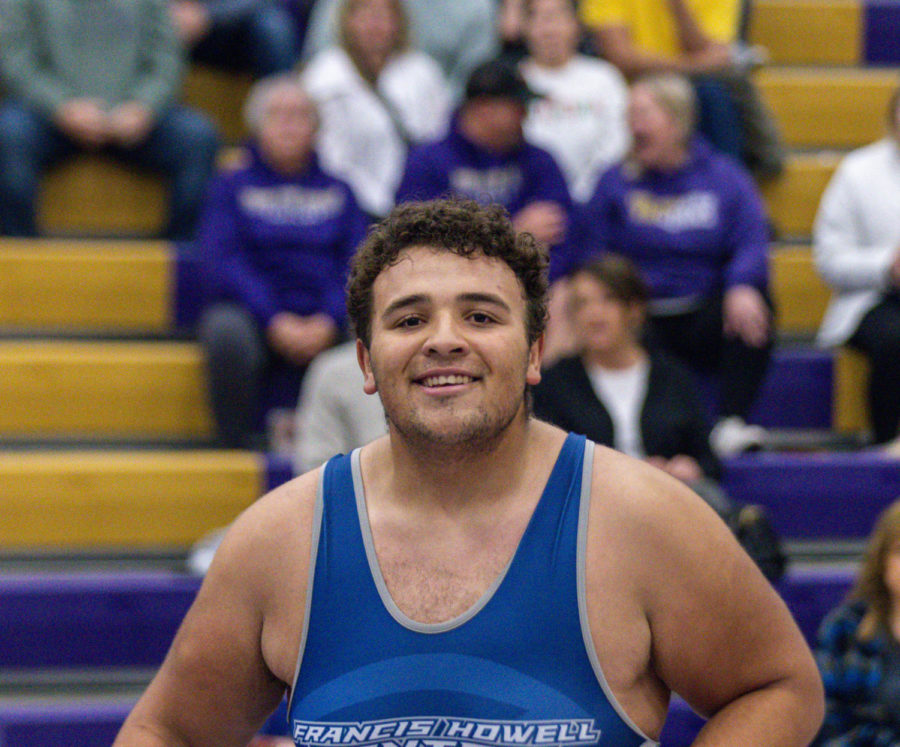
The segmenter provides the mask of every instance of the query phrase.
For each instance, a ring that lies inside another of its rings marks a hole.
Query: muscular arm
[[[315,473],[310,473],[258,501],[237,520],[219,549],[195,601],[184,620],[160,670],[127,719],[113,747],[221,747],[229,745],[243,747],[279,702],[292,673],[302,622],[286,611],[301,609],[308,567],[310,530],[315,490]]]
[[[653,559],[660,564],[655,579],[647,578],[648,614],[653,642],[652,659],[654,668],[664,682],[709,719],[694,745],[742,744],[771,747],[807,745],[821,722],[823,704],[820,681],[812,656],[784,603],[741,549],[725,526],[681,486],[673,486],[666,518],[647,533],[657,538],[661,553]]]
[[[654,682],[680,694],[695,710],[709,718],[694,746],[733,745],[768,747],[798,747],[809,744],[821,721],[824,707],[821,682],[811,654],[787,608],[725,526],[703,502],[680,483],[655,470],[634,463],[614,464],[623,458],[617,455],[595,468],[595,487],[603,474],[608,485],[611,464],[622,476],[621,498],[605,497],[606,502],[619,504],[604,519],[617,528],[607,538],[621,553],[630,582],[616,594],[627,599],[631,593],[635,603],[628,613],[643,635],[634,637],[646,653],[646,659],[634,658],[625,673],[624,706],[640,716],[657,695]],[[607,648],[605,655],[612,661],[611,670],[622,677],[621,661],[614,661],[615,649]]]

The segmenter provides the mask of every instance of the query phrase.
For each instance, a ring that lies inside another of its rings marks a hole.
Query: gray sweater
[[[30,104],[50,118],[67,99],[87,97],[101,99],[111,107],[127,101],[140,101],[158,114],[178,97],[184,66],[182,50],[170,22],[167,0],[16,0],[2,3],[0,26],[0,69],[8,92]]]

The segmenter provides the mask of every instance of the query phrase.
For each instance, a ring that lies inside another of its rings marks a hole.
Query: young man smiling
[[[647,747],[659,736],[672,690],[710,718],[695,745],[806,745],[817,729],[824,708],[816,667],[789,613],[721,522],[694,494],[662,472],[529,417],[528,387],[539,380],[546,305],[546,256],[529,235],[515,233],[501,208],[440,201],[400,206],[370,234],[354,259],[347,296],[367,392],[381,394],[390,434],[276,490],[245,512],[227,536],[159,674],[129,718],[115,745],[243,745],[288,688],[290,729],[297,745],[388,744],[409,747],[533,743]]]

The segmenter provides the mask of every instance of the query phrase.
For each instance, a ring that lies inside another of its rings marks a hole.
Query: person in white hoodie
[[[393,207],[395,192],[403,172],[408,146],[435,139],[444,134],[449,117],[450,94],[447,82],[438,64],[425,53],[408,46],[408,22],[401,0],[343,0],[339,10],[339,44],[324,49],[313,57],[301,75],[304,86],[317,103],[321,121],[318,149],[323,165],[351,185],[362,208],[373,217],[382,217]]]
[[[578,53],[578,44],[582,33],[573,0],[524,0],[524,31],[528,56],[521,62],[520,69],[530,88],[540,96],[529,103],[524,129],[526,137],[532,142],[550,151],[564,172],[571,193],[576,202],[585,202],[590,196],[602,171],[625,156],[631,141],[626,116],[628,89],[625,79],[618,69],[608,62]]]
[[[814,224],[814,253],[817,269],[834,292],[818,333],[819,344],[829,347],[847,344],[863,352],[870,361],[869,401],[874,441],[879,444],[897,439],[900,422],[900,260],[900,92],[899,88],[892,96],[888,109],[888,135],[882,139],[848,154],[840,164],[823,195]]]

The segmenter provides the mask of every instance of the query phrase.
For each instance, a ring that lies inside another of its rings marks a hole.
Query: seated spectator
[[[304,379],[297,415],[296,431],[297,435],[294,462],[295,474],[302,474],[319,466],[336,454],[345,454],[387,433],[387,425],[379,396],[366,394],[363,389],[364,377],[358,361],[356,342],[350,341],[322,353],[311,364]]]
[[[536,416],[649,463],[691,486],[730,524],[770,580],[781,575],[785,560],[770,525],[759,507],[737,507],[716,482],[722,469],[710,446],[706,413],[696,394],[696,382],[688,370],[658,351],[648,351],[640,341],[649,292],[633,264],[620,256],[608,254],[581,267],[570,277],[567,298],[578,354],[560,360],[542,372],[542,381],[533,389],[534,409]]]
[[[632,88],[628,112],[633,144],[629,158],[602,175],[593,196],[585,206],[580,220],[579,247],[584,253],[608,251],[624,255],[633,260],[650,286],[649,339],[699,371],[717,371],[721,381],[720,421],[713,432],[713,445],[721,456],[759,445],[765,432],[744,422],[767,369],[773,342],[772,315],[767,288],[768,231],[762,201],[749,175],[731,159],[716,152],[693,133],[695,102],[691,85],[681,76],[662,74],[639,79]]]
[[[312,59],[302,76],[304,86],[317,103],[322,122],[319,132],[318,148],[323,165],[352,186],[363,209],[373,216],[382,217],[393,207],[395,191],[400,181],[409,146],[437,138],[445,132],[451,96],[439,66],[424,53],[408,48],[406,17],[401,0],[343,0],[340,10],[340,45],[325,49]]]
[[[467,84],[464,102],[452,119],[449,134],[442,140],[411,150],[396,201],[424,200],[450,196],[473,199],[481,203],[498,203],[507,209],[517,231],[529,231],[541,243],[551,248],[550,280],[559,277],[568,260],[567,230],[572,204],[563,174],[552,156],[545,150],[529,143],[522,135],[527,103],[535,96],[514,66],[501,60],[493,60],[476,68]]]
[[[889,135],[881,140],[853,152],[844,158],[824,192],[814,225],[814,255],[818,271],[834,292],[819,330],[818,341],[825,346],[849,345],[863,352],[871,363],[868,397],[874,440],[881,445],[897,438],[900,427],[900,266],[900,92],[899,88],[891,99],[888,112]]]
[[[116,0],[20,0],[4,4],[0,36],[0,67],[10,98],[0,107],[0,229],[5,235],[36,236],[35,204],[41,172],[78,151],[103,152],[136,166],[160,172],[170,179],[170,210],[166,237],[183,239],[192,236],[202,195],[213,168],[218,142],[214,127],[206,117],[177,103],[183,69],[178,44],[170,23],[166,0],[134,0],[125,4]]]
[[[224,68],[251,72],[256,78],[290,70],[295,65],[299,55],[295,22],[283,0],[170,0],[171,15],[178,34],[193,60]]]
[[[317,120],[314,104],[292,75],[258,81],[247,98],[245,119],[253,138],[238,161],[214,179],[198,234],[204,285],[208,306],[201,317],[199,335],[207,354],[212,405],[221,440],[232,447],[264,446],[259,438],[262,411],[273,407],[294,408],[302,375],[310,361],[339,338],[344,320],[343,284],[348,259],[365,232],[367,222],[348,185],[322,171],[313,149]]]
[[[658,351],[648,352],[641,340],[648,296],[647,289],[632,262],[609,253],[576,270],[569,280],[567,302],[578,353],[557,362],[543,372],[541,382],[533,389],[535,414],[565,429],[587,435],[590,439],[651,463],[686,483],[693,484],[705,478],[716,479],[721,467],[709,444],[709,424],[696,393],[696,382],[688,370]]]
[[[546,149],[554,156],[566,177],[570,192],[576,201],[583,202],[590,196],[600,173],[625,155],[629,142],[626,112],[628,88],[620,72],[610,63],[577,53],[581,32],[573,0],[525,0],[524,29],[528,55],[519,66],[528,86],[541,97],[530,102],[524,126],[525,137],[531,142]]]
[[[827,615],[819,629],[815,651],[826,691],[826,715],[821,731],[813,744],[819,747],[840,747],[856,745],[895,745],[900,743],[900,644],[898,612],[900,608],[900,501],[895,501],[882,512],[869,539],[855,584],[846,601]]]
[[[742,161],[759,177],[770,177],[782,172],[784,157],[783,145],[771,114],[762,102],[747,73],[748,63],[759,64],[758,53],[739,43],[738,38],[744,4],[741,0],[708,1],[700,0],[582,0],[580,7],[582,21],[591,30],[599,53],[620,69],[630,80],[647,73],[671,72],[691,76],[699,102],[699,130],[716,148]]]
[[[403,6],[409,17],[411,46],[422,51],[439,64],[449,82],[453,98],[457,98],[474,68],[497,54],[498,46],[495,34],[496,0],[403,0]],[[302,58],[308,60],[327,47],[335,45],[339,39],[338,9],[345,0],[316,0],[309,20]]]

